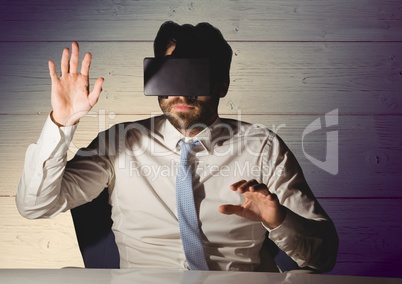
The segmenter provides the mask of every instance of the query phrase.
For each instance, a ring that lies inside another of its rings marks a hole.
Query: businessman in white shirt
[[[177,269],[188,269],[178,223],[175,188],[177,167],[180,157],[180,141],[199,141],[192,154],[194,198],[206,261],[209,270],[238,270],[255,271],[262,265],[260,251],[267,236],[300,266],[319,271],[330,271],[335,264],[338,246],[338,239],[335,227],[312,193],[294,156],[281,139],[269,129],[240,121],[221,118],[218,114],[218,101],[228,93],[232,50],[217,29],[205,22],[194,26],[166,22],[161,26],[154,43],[155,57],[192,58],[208,58],[211,63],[211,91],[204,96],[190,97],[180,94],[157,98],[163,115],[140,121],[118,124],[99,134],[88,147],[81,149],[71,161],[66,160],[67,150],[82,117],[86,115],[97,102],[101,93],[103,78],[98,78],[91,92],[89,85],[90,53],[85,54],[79,71],[79,45],[74,42],[71,49],[64,49],[61,62],[61,77],[56,72],[55,64],[49,60],[51,83],[51,111],[37,143],[31,144],[27,151],[24,169],[17,192],[16,203],[21,214],[27,218],[48,218],[97,198],[104,188],[108,188],[112,207],[113,230],[120,255],[120,267],[159,267]]]

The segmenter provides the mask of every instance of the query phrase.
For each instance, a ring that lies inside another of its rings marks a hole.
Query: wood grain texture
[[[33,220],[27,220],[20,216],[16,208],[14,198],[10,197],[0,197],[0,236],[2,245],[0,257],[0,268],[52,268],[75,267],[83,267],[83,263],[76,238],[72,220],[69,212],[61,214],[55,218],[51,219]]]
[[[54,41],[77,40],[84,41],[153,40],[155,32],[164,21],[171,20],[181,23],[195,23],[207,21],[218,27],[229,40],[254,41],[397,41],[402,39],[402,8],[399,0],[366,0],[350,1],[346,0],[330,1],[313,0],[305,1],[256,0],[250,1],[218,1],[214,0],[200,1],[163,0],[123,1],[92,0],[88,1],[73,0],[68,3],[48,0],[39,2],[24,0],[2,0],[0,8],[0,18],[8,28],[3,28],[0,33],[2,41]]]
[[[333,199],[319,199],[321,204],[332,218],[337,228],[341,241],[337,264],[331,274],[385,276],[401,277],[401,273],[394,269],[401,266],[402,262],[399,256],[402,249],[400,238],[402,226],[398,218],[402,212],[399,200],[355,200]],[[83,267],[72,224],[70,213],[63,213],[50,220],[26,220],[19,216],[14,204],[14,199],[1,197],[0,202],[0,212],[2,217],[0,221],[0,233],[3,245],[0,260],[1,268],[48,268]],[[389,212],[376,210],[380,207],[388,208]]]
[[[340,114],[400,114],[402,109],[402,58],[398,55],[402,49],[402,43],[236,43],[231,44],[234,51],[231,74],[231,84],[228,95],[221,101],[220,114],[236,114],[240,111],[247,114],[270,114],[274,113],[287,114],[323,114],[338,107]],[[63,48],[71,45],[68,41],[63,43],[0,43],[0,54],[2,62],[0,66],[0,114],[33,114],[50,111],[50,83],[47,61],[52,58],[58,66]],[[122,114],[149,114],[159,109],[155,99],[143,96],[143,71],[142,62],[144,57],[153,56],[152,43],[131,43],[101,42],[101,43],[81,43],[82,55],[89,50],[93,55],[91,74],[92,82],[99,77],[105,77],[102,97],[96,108]]]
[[[73,142],[73,148],[87,145],[98,132],[117,122],[141,119],[160,112],[155,98],[145,98],[142,93],[142,58],[152,55],[152,42],[159,27],[166,20],[194,24],[207,21],[219,28],[232,46],[234,53],[229,94],[221,101],[220,113],[224,116],[262,124],[274,129],[285,140],[300,162],[310,185],[324,207],[333,219],[340,235],[340,253],[333,274],[401,277],[401,210],[402,134],[399,129],[402,122],[402,57],[402,2],[398,0],[250,0],[206,0],[202,1],[176,0],[86,0],[55,1],[1,0],[0,8],[0,241],[3,245],[0,257],[0,268],[51,268],[82,265],[69,213],[50,220],[28,221],[19,216],[14,204],[14,195],[22,169],[26,146],[36,141],[50,108],[49,98],[50,82],[46,60],[54,59],[58,67],[62,49],[75,40],[81,42],[82,52],[91,51],[93,55],[91,78],[103,76],[105,81],[102,97],[94,112],[83,120]],[[339,174],[332,175],[313,164],[306,154],[325,160],[327,131],[338,131],[339,144]],[[303,137],[306,127],[318,118],[325,125],[324,115],[333,110],[339,110],[338,125],[315,131]]]
[[[385,199],[376,198],[372,199],[350,199],[318,200],[332,218],[337,229],[340,239],[340,247],[336,267],[330,274],[366,275],[384,277],[402,277],[402,273],[400,269],[402,266],[402,261],[400,257],[402,250],[402,245],[400,241],[402,233],[402,225],[400,221],[400,217],[402,213],[401,199]]]
[[[288,145],[295,154],[314,193],[319,197],[363,197],[397,197],[402,198],[399,182],[402,165],[402,153],[399,148],[402,143],[402,135],[401,131],[395,131],[402,122],[402,116],[340,116],[338,124],[327,129],[323,128],[303,136],[303,132],[311,122],[324,117],[311,115],[244,115],[240,115],[224,117],[238,119],[265,126],[276,132]],[[0,146],[0,194],[4,196],[11,196],[15,194],[18,182],[22,171],[25,152],[28,145],[37,141],[47,115],[2,115],[0,119]],[[80,148],[88,145],[99,131],[103,131],[118,122],[139,120],[150,116],[144,115],[116,115],[112,112],[97,111],[92,113],[82,120],[79,125],[69,151],[69,159]],[[339,154],[334,163],[338,163],[338,173],[334,175],[314,164],[305,153],[321,161],[326,161],[327,141],[327,131],[338,131],[338,140]]]

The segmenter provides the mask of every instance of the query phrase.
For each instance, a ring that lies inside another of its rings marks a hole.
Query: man
[[[195,26],[167,22],[161,26],[154,43],[155,57],[190,58],[208,58],[211,65],[211,92],[193,99],[182,94],[158,98],[163,115],[141,121],[118,124],[103,132],[85,149],[81,149],[71,161],[66,162],[66,153],[79,121],[96,103],[100,95],[103,79],[99,77],[90,93],[88,77],[91,56],[88,52],[82,61],[81,72],[77,73],[79,52],[77,43],[73,43],[71,59],[68,48],[63,51],[61,66],[61,78],[57,76],[54,63],[50,60],[49,67],[52,84],[51,98],[52,110],[37,143],[29,146],[23,174],[18,189],[16,201],[21,214],[28,218],[51,217],[96,198],[104,188],[108,188],[112,207],[113,229],[119,250],[121,267],[159,267],[181,269],[189,269],[179,226],[175,184],[182,142],[200,142],[191,152],[190,161],[193,171],[194,200],[202,245],[208,270],[257,270],[262,266],[261,259],[271,258],[262,249],[266,235],[301,266],[320,271],[330,271],[335,263],[338,245],[338,238],[333,224],[313,195],[294,156],[279,137],[267,129],[239,121],[220,118],[218,114],[218,102],[228,91],[232,50],[217,29],[206,23]]]

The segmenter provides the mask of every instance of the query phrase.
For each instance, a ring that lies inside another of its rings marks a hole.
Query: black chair
[[[281,272],[285,272],[293,270],[299,270],[301,269],[296,262],[283,251],[271,240],[267,237],[263,245],[266,249],[273,257],[274,261],[280,270]]]
[[[80,250],[86,268],[119,268],[119,254],[114,235],[111,228],[113,222],[111,218],[111,207],[108,201],[109,196],[106,188],[99,196],[92,201],[75,208],[71,209],[71,213]]]
[[[83,258],[84,264],[86,268],[119,268],[119,254],[115,240],[114,234],[111,229],[112,224],[111,213],[111,206],[108,201],[109,197],[107,187],[99,196],[92,201],[75,208],[71,209],[71,213],[80,250]],[[300,269],[300,267],[285,253],[281,250],[267,237],[264,245],[264,249],[269,251],[270,254],[274,256],[274,260],[279,269],[283,272]]]

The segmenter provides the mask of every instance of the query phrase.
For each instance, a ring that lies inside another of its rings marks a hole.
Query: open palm
[[[71,59],[69,48],[64,48],[61,61],[61,75],[59,78],[56,71],[54,61],[49,61],[49,68],[52,86],[51,89],[51,102],[53,110],[52,115],[53,121],[62,126],[68,126],[73,125],[78,122],[80,118],[87,114],[96,103],[97,102],[102,89],[103,78],[98,78],[91,93],[89,90],[89,72],[92,56],[89,52],[85,55],[81,65],[81,70],[79,73],[78,71],[79,48],[77,43],[73,41],[72,46]]]

